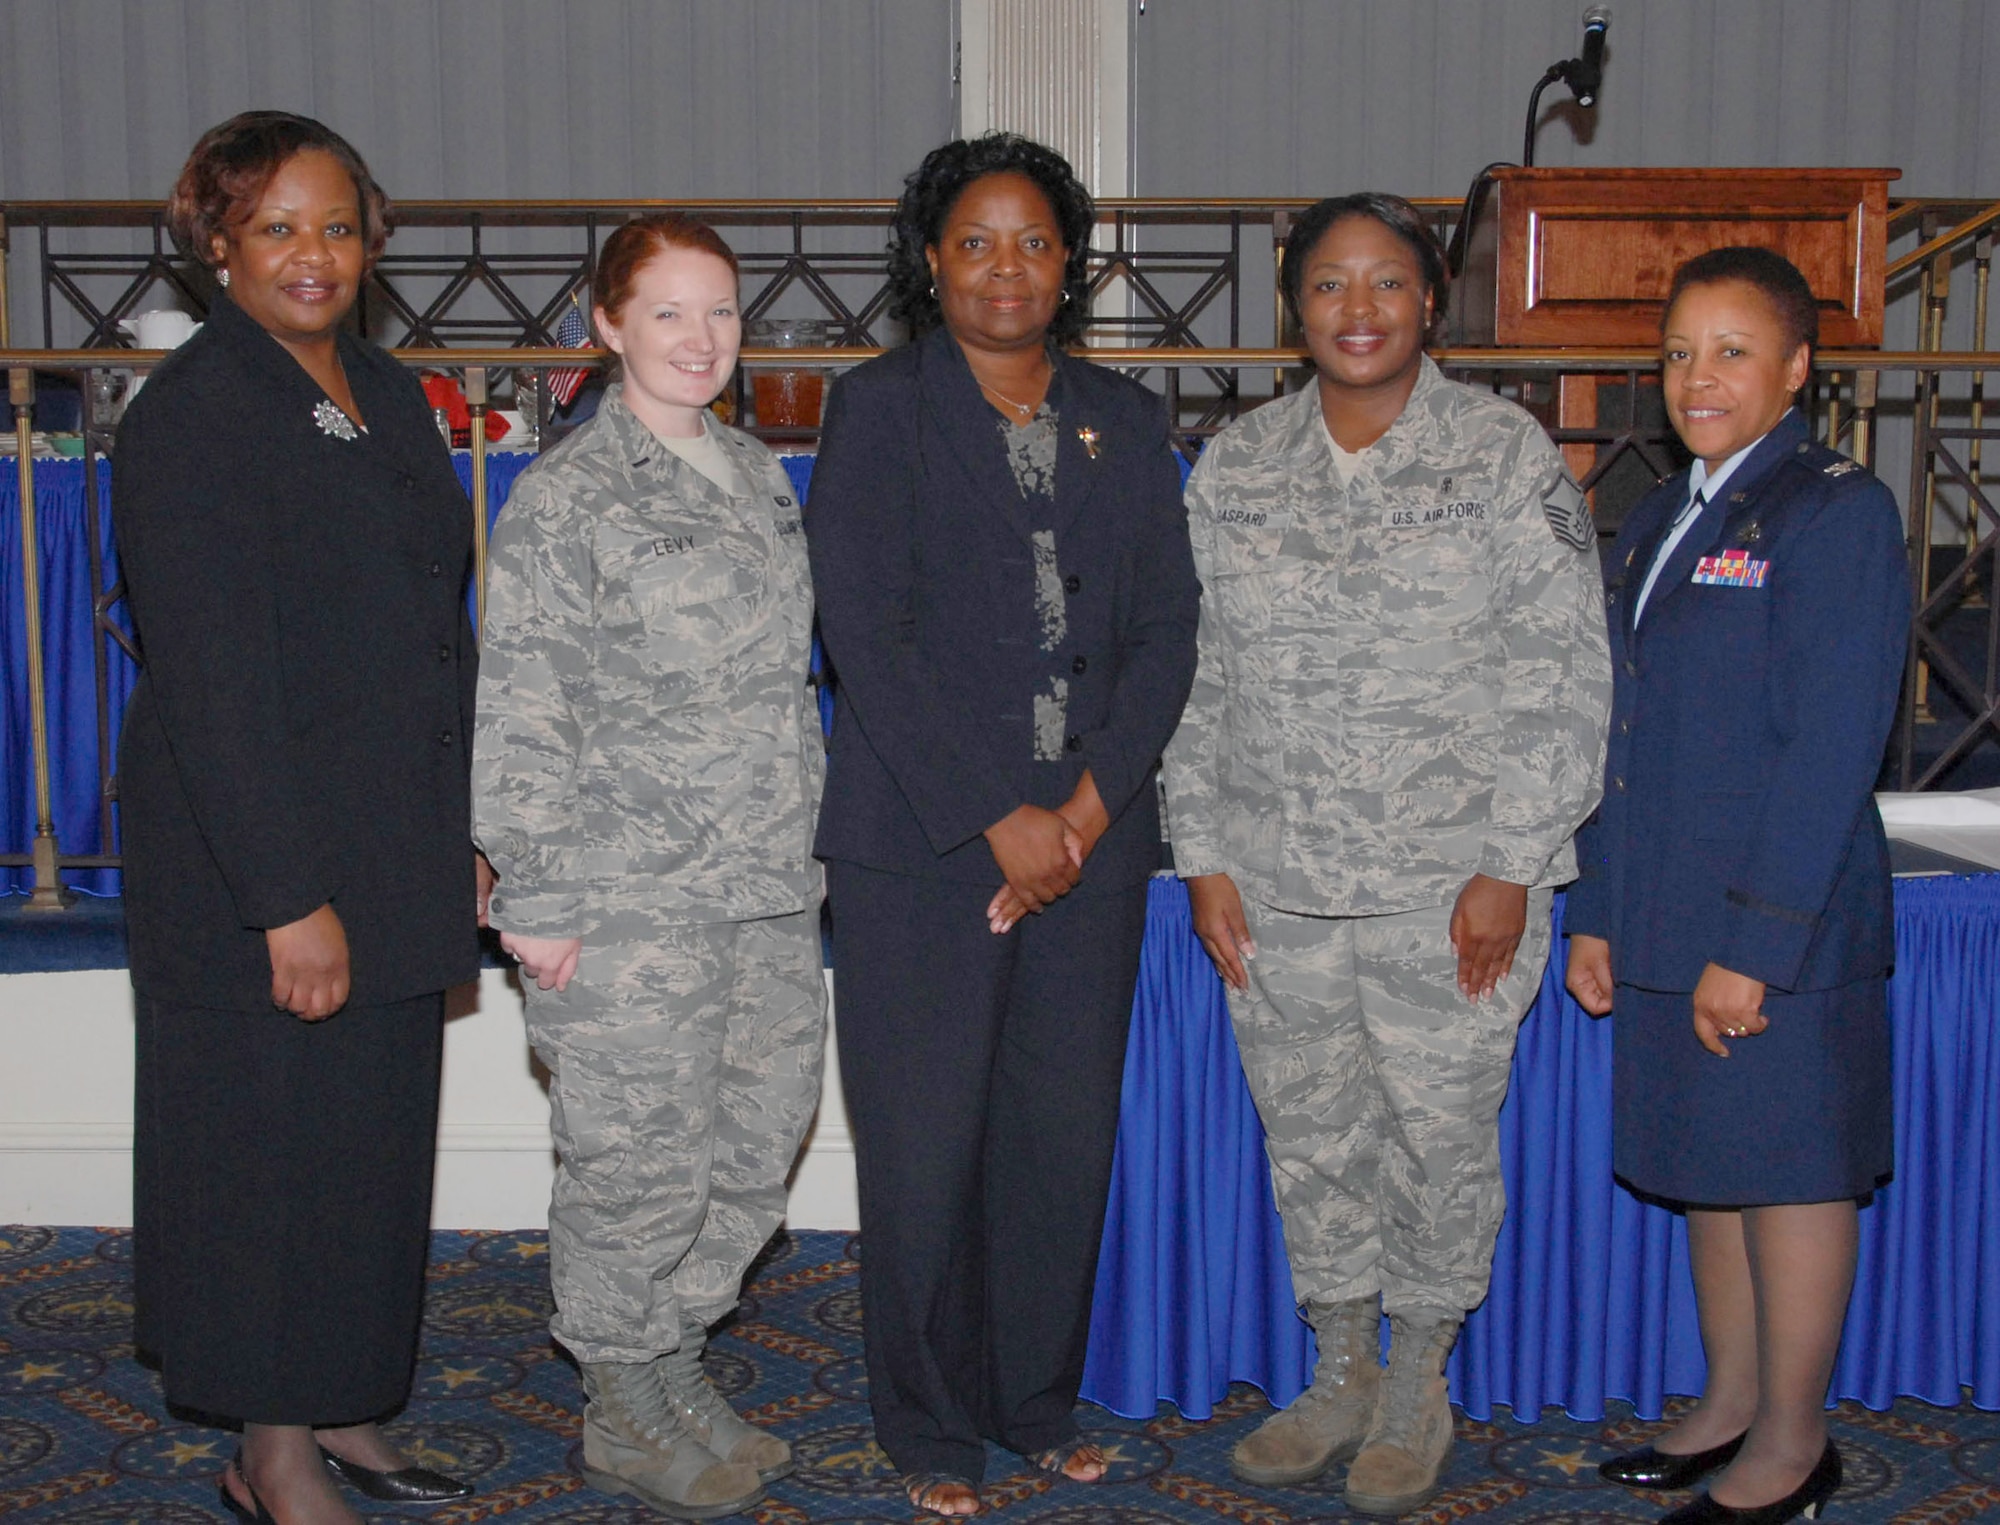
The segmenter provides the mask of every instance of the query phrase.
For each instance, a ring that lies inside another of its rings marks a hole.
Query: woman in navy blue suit
[[[1614,1014],[1615,1171],[1633,1189],[1684,1206],[1708,1373],[1699,1405],[1653,1444],[1605,1462],[1604,1476],[1635,1487],[1680,1488],[1717,1473],[1708,1491],[1666,1517],[1670,1522],[1775,1522],[1816,1513],[1840,1485],[1840,1457],[1827,1435],[1824,1404],[1855,1267],[1858,1204],[1892,1169],[1890,1052],[1885,979],[1894,952],[1886,845],[1871,791],[1894,714],[1906,650],[1909,593],[1900,514],[1887,487],[1853,462],[1814,442],[1791,399],[1808,374],[1818,312],[1804,277],[1782,257],[1760,248],[1723,248],[1688,261],[1676,274],[1663,327],[1663,389],[1671,422],[1697,460],[1638,505],[1615,543],[1607,593],[1616,684],[1603,806],[1578,839],[1581,878],[1570,894],[1568,988],[1588,1012]]]
[[[1063,353],[1085,325],[1091,199],[1058,154],[1021,138],[998,134],[939,147],[910,179],[898,213],[891,278],[913,342],[849,373],[832,394],[805,519],[816,598],[839,702],[816,852],[829,863],[839,1055],[857,1146],[867,1367],[877,1436],[920,1510],[947,1516],[974,1512],[989,1438],[1076,1482],[1101,1479],[1107,1461],[1074,1422],[1149,878],[1161,861],[1155,771],[1194,678],[1198,589],[1162,399],[1131,381]]]

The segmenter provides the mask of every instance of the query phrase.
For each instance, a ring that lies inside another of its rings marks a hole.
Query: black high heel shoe
[[[1739,1452],[1745,1437],[1740,1434],[1732,1440],[1698,1452],[1681,1454],[1662,1453],[1650,1444],[1615,1456],[1599,1464],[1599,1475],[1608,1481],[1636,1488],[1666,1490],[1684,1489],[1730,1463]]]
[[[1705,1491],[1695,1500],[1663,1517],[1658,1525],[1779,1525],[1800,1517],[1818,1520],[1825,1504],[1839,1488],[1843,1477],[1840,1455],[1830,1438],[1818,1462],[1797,1489],[1783,1498],[1764,1506],[1736,1507],[1718,1503]]]
[[[279,1525],[266,1509],[242,1470],[240,1450],[232,1459],[218,1483],[220,1501],[229,1512],[246,1525]],[[249,1507],[238,1501],[227,1485],[227,1475],[233,1471],[251,1500]]]
[[[337,1456],[321,1447],[320,1452],[330,1473],[371,1499],[395,1503],[432,1504],[458,1500],[473,1496],[473,1485],[427,1468],[413,1466],[391,1471],[374,1470]]]

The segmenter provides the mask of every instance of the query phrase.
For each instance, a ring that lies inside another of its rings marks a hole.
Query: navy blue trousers
[[[981,1479],[987,1439],[1026,1455],[1072,1440],[1117,1122],[1129,1018],[1145,921],[1146,884],[1091,894],[1076,892],[997,937],[984,916],[994,888],[901,876],[838,862],[829,864],[838,1053],[857,1153],[861,1231],[861,1288],[870,1395],[878,1442],[900,1470]]]

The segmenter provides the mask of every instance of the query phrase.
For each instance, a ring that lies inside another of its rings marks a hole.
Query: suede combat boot
[[[587,1401],[584,1420],[582,1473],[587,1481],[606,1494],[632,1496],[663,1513],[684,1519],[705,1520],[736,1513],[760,1501],[764,1491],[754,1468],[719,1459],[693,1435],[666,1396],[650,1362],[631,1363],[586,1363],[581,1366]]]
[[[1426,1309],[1408,1315],[1391,1314],[1391,1359],[1381,1387],[1374,1419],[1344,1483],[1346,1504],[1358,1513],[1376,1516],[1397,1516],[1417,1509],[1433,1495],[1454,1434],[1443,1368],[1462,1319],[1456,1313]]]
[[[1312,1386],[1234,1447],[1230,1459],[1231,1471],[1244,1481],[1265,1486],[1289,1486],[1312,1479],[1333,1463],[1349,1459],[1359,1449],[1373,1419],[1381,1375],[1379,1360],[1379,1313],[1375,1297],[1335,1303],[1308,1302],[1307,1311],[1318,1340],[1318,1360]]]
[[[702,1365],[708,1332],[703,1323],[691,1321],[682,1324],[680,1348],[654,1360],[653,1369],[666,1397],[692,1435],[722,1460],[754,1468],[760,1481],[767,1484],[789,1474],[794,1468],[790,1448],[783,1439],[744,1421],[713,1386]]]

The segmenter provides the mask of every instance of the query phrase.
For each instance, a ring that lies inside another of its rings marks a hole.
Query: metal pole
[[[475,638],[483,644],[488,548],[488,494],[485,421],[488,408],[488,377],[485,367],[473,366],[465,370],[465,388],[471,419],[470,441],[473,513],[474,517],[474,562]]]
[[[83,372],[85,523],[92,598],[91,641],[95,719],[98,746],[99,854],[113,855],[116,788],[116,743],[110,724],[107,636],[103,627],[104,591],[104,540],[101,514],[97,403],[89,372]]]
[[[1856,370],[1854,378],[1853,418],[1851,428],[1852,459],[1873,471],[1873,440],[1872,429],[1878,396],[1879,374],[1876,370]]]
[[[1935,426],[1935,396],[1938,379],[1934,373],[1919,370],[1914,408],[1910,495],[1915,522],[1911,525],[1917,584],[1915,606],[1920,609],[1928,602],[1930,591],[1930,562],[1933,545],[1932,507],[1929,490],[1933,480],[1931,431]],[[1915,725],[1930,725],[1936,722],[1928,703],[1929,664],[1911,643],[1915,661],[1911,714]]]
[[[1935,371],[1919,371],[1916,399],[1912,494],[1918,516],[1917,533],[1917,606],[1927,603],[1930,593],[1936,486],[1935,464],[1931,451],[1931,432],[1938,424],[1941,376]],[[1943,250],[1925,265],[1921,281],[1919,350],[1942,351],[1945,305],[1948,299],[1951,265],[1950,250]],[[1935,724],[1935,716],[1928,703],[1930,664],[1920,657],[1915,674],[1913,713],[1917,724]]]
[[[1989,282],[1993,237],[1989,233],[1976,240],[1974,247],[1975,280],[1974,349],[1984,350],[1988,325]],[[1968,470],[1975,490],[1982,487],[1982,441],[1985,372],[1973,372],[1971,379],[1970,425],[1973,432],[1968,451]],[[1965,553],[1968,562],[1977,554],[1980,541],[1980,514],[1977,503],[1969,500],[1967,504],[1965,534]],[[1974,608],[1986,606],[1986,593],[1976,572],[1966,578],[1964,607]]]
[[[1287,311],[1283,293],[1285,244],[1289,235],[1291,219],[1289,213],[1281,211],[1273,214],[1272,231],[1274,243],[1273,273],[1274,277],[1274,347],[1283,347],[1287,336]],[[1285,388],[1285,371],[1280,369],[1274,371],[1274,397],[1283,397]]]
[[[36,831],[32,851],[33,887],[25,910],[41,912],[65,909],[75,898],[62,886],[58,870],[59,847],[53,823],[42,630],[32,439],[33,371],[22,367],[9,370],[9,398],[15,412],[21,528],[22,575],[36,817]]]

